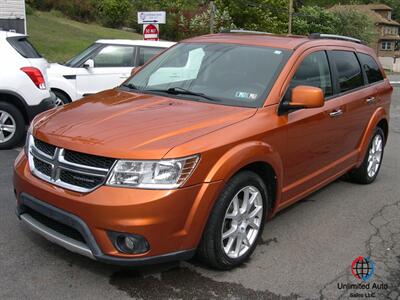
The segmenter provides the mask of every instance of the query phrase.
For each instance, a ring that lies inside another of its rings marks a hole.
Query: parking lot
[[[388,288],[377,291],[377,299],[398,299],[400,295],[400,146],[400,85],[396,86],[392,104],[390,134],[380,175],[374,184],[365,186],[353,184],[339,180],[282,212],[267,224],[262,239],[251,260],[240,268],[229,272],[218,272],[208,269],[194,261],[147,267],[126,269],[105,265],[71,253],[49,242],[24,227],[14,215],[15,203],[12,185],[12,166],[19,149],[0,151],[0,299],[74,299],[78,297],[86,299],[172,298],[223,299],[229,298],[280,299],[325,299],[348,298],[351,291],[337,288],[339,283],[357,283],[349,270],[352,262],[357,256],[370,256],[375,265],[375,276],[369,281],[388,284]],[[400,76],[392,79],[400,82]]]

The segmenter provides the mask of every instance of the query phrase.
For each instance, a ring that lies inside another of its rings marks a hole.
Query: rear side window
[[[140,47],[139,52],[139,60],[138,65],[141,66],[145,64],[149,59],[158,54],[165,49],[161,48],[147,47]]]
[[[362,73],[361,68],[355,53],[348,51],[331,51],[330,54],[335,66],[339,82],[339,89],[340,93],[344,93],[363,86],[364,82]]]
[[[377,63],[374,58],[373,58],[369,55],[361,53],[358,53],[358,54],[362,67],[367,75],[368,83],[372,83],[380,81],[384,79],[383,75]]]
[[[16,51],[21,55],[26,58],[41,58],[41,56],[27,39],[26,37],[11,37],[7,38],[7,40]]]

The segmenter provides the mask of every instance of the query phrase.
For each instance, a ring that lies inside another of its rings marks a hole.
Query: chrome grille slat
[[[104,183],[108,176],[110,169],[100,168],[76,163],[65,160],[64,155],[67,150],[60,148],[41,142],[41,149],[36,146],[36,139],[32,136],[30,136],[28,156],[30,169],[33,174],[43,180],[64,188],[82,193],[86,193],[92,191]],[[52,157],[48,155],[49,151],[46,153],[42,151],[42,149],[52,149],[53,146],[55,150]],[[82,154],[83,158],[90,162],[90,154]],[[51,169],[51,175],[44,173],[49,173],[42,164]],[[93,161],[98,160],[103,158],[97,156],[92,156],[94,157]],[[110,158],[104,158],[107,163],[114,160]],[[80,153],[73,151],[74,155],[79,155]],[[40,161],[40,167],[38,161]]]

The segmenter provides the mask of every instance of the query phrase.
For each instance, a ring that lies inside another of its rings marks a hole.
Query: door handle
[[[369,104],[371,104],[375,102],[375,97],[370,97],[366,99],[366,103]]]
[[[340,109],[338,109],[329,113],[330,117],[337,117],[342,115],[343,113],[344,112]]]

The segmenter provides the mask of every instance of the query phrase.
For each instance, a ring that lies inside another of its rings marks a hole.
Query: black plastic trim
[[[25,106],[29,122],[37,115],[40,113],[53,108],[56,106],[56,97],[54,93],[50,91],[50,97],[44,99],[37,105],[31,106],[27,105]]]
[[[140,266],[152,264],[159,264],[167,262],[183,260],[187,260],[193,257],[196,253],[196,249],[192,249],[169,253],[161,255],[148,257],[126,258],[117,257],[106,255],[102,253],[88,227],[83,220],[76,216],[37,199],[25,193],[21,193],[19,197],[16,213],[18,217],[25,213],[24,206],[26,206],[54,220],[78,230],[84,238],[88,246],[91,250],[95,259],[101,262],[114,265],[127,266]]]

